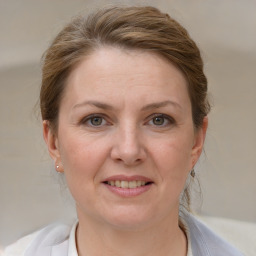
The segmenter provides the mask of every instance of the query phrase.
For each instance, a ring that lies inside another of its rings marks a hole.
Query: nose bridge
[[[126,125],[125,127],[121,127],[120,130],[120,139],[121,147],[124,147],[124,151],[126,148],[128,153],[130,150],[131,152],[135,151],[134,152],[138,150],[140,144],[139,141],[139,129],[134,125]]]
[[[113,149],[113,154],[112,156],[117,160],[124,162],[126,165],[130,165],[138,163],[144,160],[146,155],[145,150],[141,136],[141,133],[139,127],[135,124],[131,123],[127,123],[119,126],[117,133],[117,137],[115,145]]]

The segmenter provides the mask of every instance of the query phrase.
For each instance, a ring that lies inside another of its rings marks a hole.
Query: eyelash
[[[85,125],[92,127],[99,128],[103,126],[108,124],[108,122],[106,120],[105,116],[101,114],[94,114],[87,116],[80,121],[79,124],[84,125]],[[91,123],[90,124],[87,122],[92,121],[93,118],[101,118],[103,121],[104,122],[105,120],[106,124],[94,125]]]
[[[159,128],[163,127],[166,127],[170,125],[172,125],[176,123],[174,119],[171,116],[163,114],[162,114],[157,113],[153,114],[146,119],[150,120],[145,123]],[[81,125],[85,125],[96,128],[99,128],[106,125],[109,125],[108,121],[106,119],[105,115],[101,114],[94,114],[87,116],[80,121],[79,124]],[[150,124],[148,123],[153,122],[154,118],[163,118],[165,123],[166,124],[155,125],[157,124]],[[94,125],[91,123],[87,123],[92,121],[93,118],[101,118],[103,123],[104,122],[105,122],[104,124]],[[166,122],[167,120],[167,124]]]
[[[146,123],[153,122],[154,118],[163,118],[165,123],[166,124],[160,125],[152,124],[152,126],[159,127],[159,128],[164,127],[168,127],[166,126],[172,125],[176,123],[174,119],[170,116],[169,115],[156,113],[157,114],[154,114],[149,117],[151,119]],[[167,120],[167,124],[166,122]]]

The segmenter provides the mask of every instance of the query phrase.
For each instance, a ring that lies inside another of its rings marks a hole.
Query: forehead
[[[187,89],[187,82],[182,72],[173,64],[163,57],[155,53],[137,50],[131,50],[109,47],[104,47],[94,51],[90,55],[85,57],[72,71],[67,81],[67,86],[65,96],[71,99],[81,100],[85,97],[110,98],[116,95],[128,97],[130,95],[138,100],[149,100],[154,98],[161,97],[165,100],[169,97],[175,97],[179,100],[189,100]]]

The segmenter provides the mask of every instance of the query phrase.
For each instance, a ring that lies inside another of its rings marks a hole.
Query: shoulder
[[[248,256],[255,255],[256,249],[256,223],[248,222],[237,220],[223,218],[213,217],[200,216],[200,218],[198,218],[215,232],[226,239],[228,241],[235,246],[246,255]]]
[[[22,238],[13,244],[7,247],[4,252],[4,256],[32,256],[51,255],[51,252],[55,246],[60,247],[67,251],[68,242],[71,226],[64,224],[55,223],[47,226],[42,229]]]
[[[219,236],[204,224],[200,221],[190,214],[186,212],[181,214],[181,218],[183,218],[189,230],[193,255],[202,256],[243,256],[243,254],[228,242]]]
[[[16,242],[12,244],[7,247],[6,248],[4,252],[4,256],[23,256],[25,251],[25,250],[31,242],[32,241],[34,240],[37,235],[37,232],[35,232],[20,239]]]

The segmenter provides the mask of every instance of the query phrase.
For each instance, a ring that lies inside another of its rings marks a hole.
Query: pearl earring
[[[60,166],[58,165],[56,165],[56,171],[58,172],[62,172],[60,170]]]

